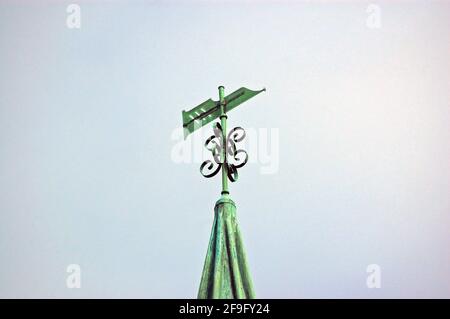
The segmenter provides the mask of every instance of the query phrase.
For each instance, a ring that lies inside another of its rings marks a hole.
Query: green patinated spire
[[[246,88],[241,88],[225,97],[224,92],[224,86],[219,86],[219,101],[207,100],[189,111],[182,111],[183,125],[185,132],[185,138],[197,129],[220,117],[220,123],[216,122],[213,127],[214,135],[208,138],[205,143],[205,147],[213,154],[213,161],[209,160],[204,161],[200,167],[201,174],[208,178],[213,177],[222,169],[222,186],[221,197],[216,203],[214,210],[215,214],[212,230],[198,293],[198,299],[205,299],[218,298],[222,299],[237,298],[254,298],[255,295],[241,235],[236,218],[236,206],[229,196],[228,181],[234,182],[239,178],[237,169],[247,164],[248,156],[245,151],[237,148],[236,144],[245,138],[245,131],[239,127],[234,128],[227,134],[227,112],[254,96],[265,90],[253,91]]]
[[[219,299],[240,298],[255,298],[255,295],[240,231],[236,219],[236,208],[235,203],[230,199],[222,198],[216,202],[215,209],[215,213],[210,240],[204,266],[198,293],[198,299],[221,298]]]

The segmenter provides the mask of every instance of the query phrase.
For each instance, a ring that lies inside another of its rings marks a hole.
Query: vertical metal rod
[[[224,88],[224,87],[219,85],[219,92],[220,110],[221,112],[220,117],[223,134],[222,139],[223,143],[221,144],[223,145],[221,157],[222,165],[222,190],[221,195],[229,195],[228,184],[228,176],[226,158],[227,147],[226,143],[227,129],[227,116],[225,112]]]

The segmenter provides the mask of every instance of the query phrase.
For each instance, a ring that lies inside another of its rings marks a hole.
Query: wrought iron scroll
[[[237,149],[236,143],[240,142],[245,138],[246,134],[244,129],[240,127],[234,127],[228,134],[225,141],[226,149],[224,162],[227,168],[227,174],[228,178],[231,182],[235,182],[238,178],[238,169],[244,166],[248,160],[248,155],[246,151],[242,149]],[[214,135],[210,136],[205,143],[205,147],[213,154],[213,160],[207,160],[202,163],[200,167],[200,171],[203,176],[207,178],[210,178],[216,175],[222,167],[222,160],[221,156],[224,146],[223,131],[220,123],[215,123],[213,127]]]

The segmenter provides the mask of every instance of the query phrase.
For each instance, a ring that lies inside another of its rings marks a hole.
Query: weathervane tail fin
[[[184,138],[185,138],[196,130],[209,123],[220,116],[219,102],[209,99],[188,111],[182,111],[182,116],[184,132]]]

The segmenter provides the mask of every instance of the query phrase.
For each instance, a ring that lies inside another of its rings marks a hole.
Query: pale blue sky
[[[220,178],[205,180],[198,172],[199,163],[182,164],[172,161],[172,132],[181,126],[181,109],[188,109],[210,97],[217,98],[217,86],[224,85],[228,93],[242,86],[257,90],[265,86],[268,90],[230,113],[230,125],[279,130],[279,171],[272,175],[261,174],[260,163],[251,163],[240,170],[240,180],[231,187],[258,298],[370,297],[450,297],[449,107],[450,61],[450,2],[378,2],[383,18],[380,30],[366,27],[368,2],[272,3],[239,2],[212,4],[204,2],[81,2],[81,30],[66,28],[66,6],[71,2],[55,1],[14,4],[10,1],[0,1],[0,297],[110,297],[187,298],[196,297],[213,218],[213,206],[219,195]],[[73,263],[82,266],[82,288],[66,289],[66,266]],[[366,288],[366,266],[377,263],[382,269],[381,289]]]

